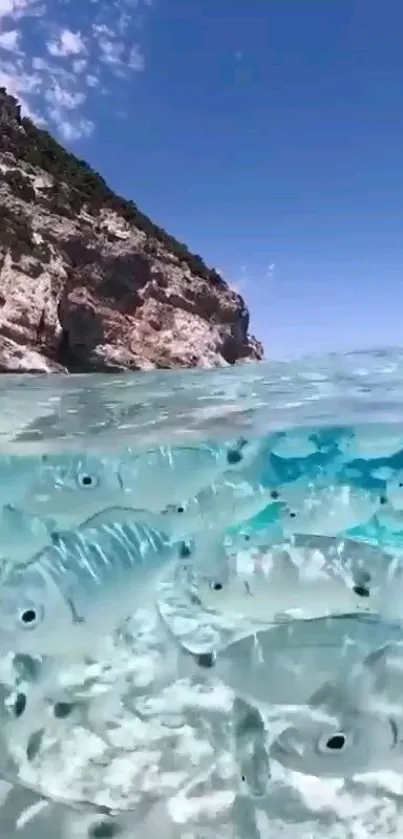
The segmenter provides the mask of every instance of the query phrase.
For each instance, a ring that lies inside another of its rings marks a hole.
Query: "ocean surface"
[[[273,363],[249,364],[218,371],[168,371],[130,375],[0,376],[0,837],[157,837],[161,839],[355,839],[398,837],[403,832],[403,349],[367,351]]]

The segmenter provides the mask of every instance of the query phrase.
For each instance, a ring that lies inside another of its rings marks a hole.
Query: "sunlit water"
[[[124,376],[0,377],[0,681],[1,743],[0,756],[1,836],[144,836],[167,838],[304,839],[399,836],[403,823],[403,351],[378,351],[271,364],[247,365],[219,371],[169,372]],[[144,561],[128,567],[139,546],[140,533],[164,534],[164,551],[150,537]],[[77,577],[75,561],[82,553],[90,561],[88,576]]]

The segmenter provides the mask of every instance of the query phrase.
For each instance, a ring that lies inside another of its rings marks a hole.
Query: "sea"
[[[0,389],[0,839],[143,837],[165,839],[385,839],[403,834],[403,349],[382,349],[242,365],[224,369],[76,375],[1,375]],[[164,533],[166,555],[149,539],[144,551],[139,533]]]

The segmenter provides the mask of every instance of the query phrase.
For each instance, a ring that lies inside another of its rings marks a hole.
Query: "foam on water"
[[[33,645],[33,656],[5,654],[0,661],[0,810],[2,835],[84,837],[155,835],[168,839],[247,839],[337,839],[397,836],[403,827],[401,810],[403,755],[399,738],[394,742],[393,759],[385,766],[386,745],[375,739],[369,764],[355,752],[354,769],[332,774],[328,758],[322,774],[320,753],[309,765],[293,758],[290,731],[303,737],[329,724],[329,714],[339,720],[376,719],[372,733],[403,731],[398,663],[403,639],[403,351],[366,352],[293,362],[238,366],[229,370],[161,372],[124,376],[0,377],[0,606],[3,622],[19,618],[18,605],[5,598],[4,582],[11,568],[39,558],[65,528],[76,529],[85,519],[109,507],[136,507],[173,541],[177,559],[154,577],[154,596],[145,591],[142,610],[122,621],[114,633],[80,655],[44,658]],[[67,575],[62,593],[75,621],[73,588]],[[221,598],[202,597],[213,580]],[[384,707],[384,693],[393,696],[393,713]],[[307,596],[310,578],[320,603]],[[282,762],[282,743],[291,749]],[[276,614],[272,591],[282,607]],[[99,586],[104,583],[98,554]],[[287,585],[293,587],[287,612]],[[352,615],[343,618],[346,603]]]

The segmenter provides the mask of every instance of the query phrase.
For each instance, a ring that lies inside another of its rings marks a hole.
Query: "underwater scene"
[[[403,832],[403,351],[356,352],[294,361],[240,365],[227,370],[167,371],[131,375],[1,376],[0,383],[0,837],[122,837],[160,839],[383,839]]]

